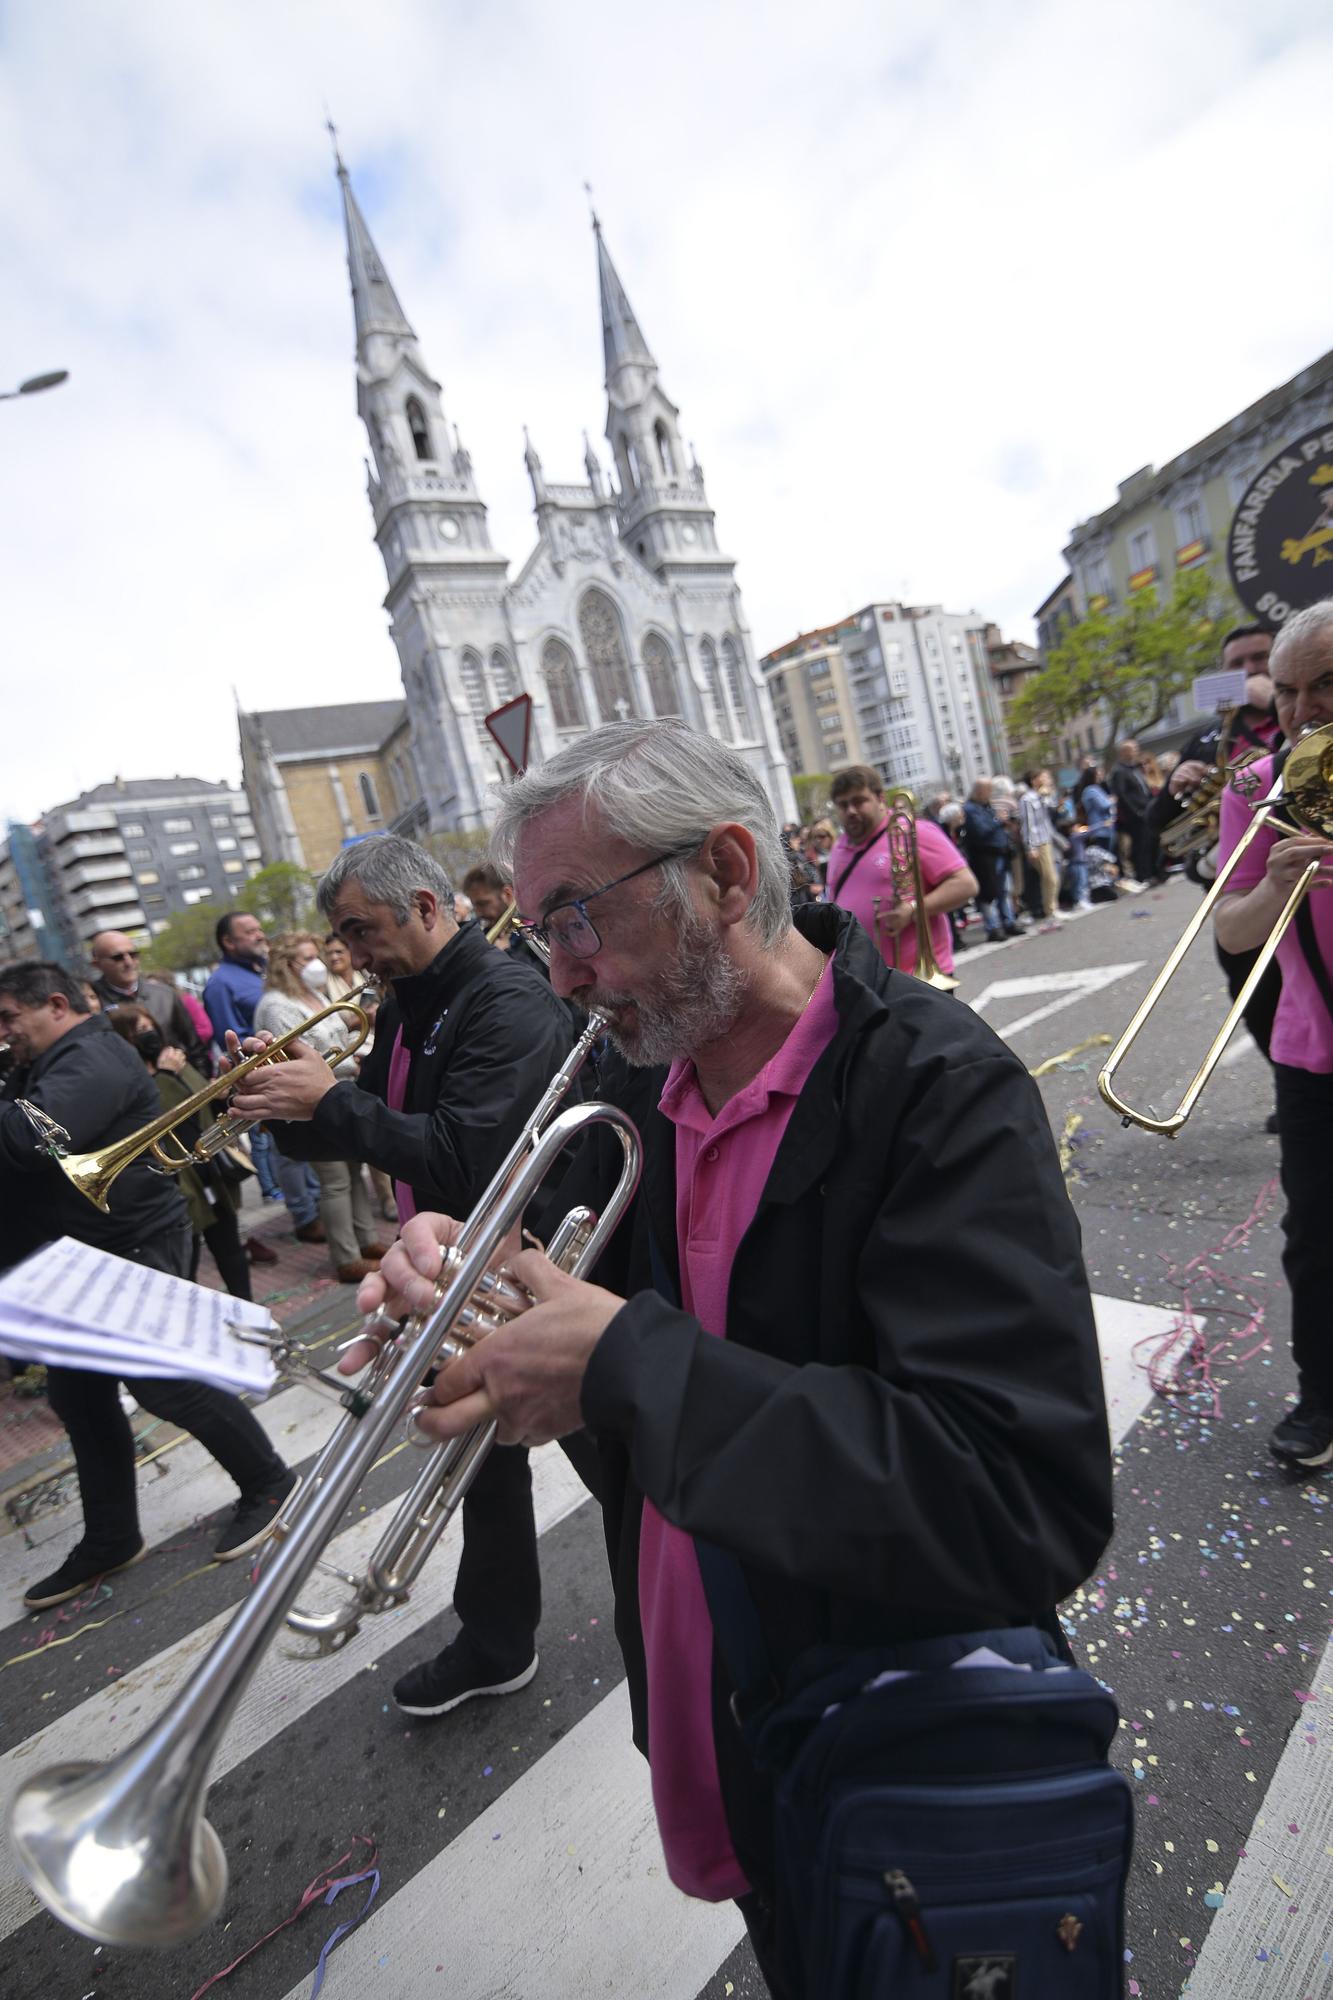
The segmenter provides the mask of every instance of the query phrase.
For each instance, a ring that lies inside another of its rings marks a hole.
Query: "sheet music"
[[[97,1250],[66,1237],[49,1245],[0,1278],[0,1351],[24,1358],[104,1372],[188,1377],[263,1396],[273,1385],[276,1373],[265,1349],[243,1342],[230,1328],[235,1323],[271,1331],[276,1323],[266,1308]]]

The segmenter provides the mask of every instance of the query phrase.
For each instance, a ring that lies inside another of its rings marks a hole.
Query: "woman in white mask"
[[[338,1282],[356,1284],[376,1268],[380,1257],[374,1218],[359,1161],[318,1161],[313,1166],[319,1185],[319,1237],[304,1235],[303,1240],[327,1240],[330,1259]],[[293,932],[270,938],[264,992],[256,1008],[255,1030],[280,1035],[298,1027],[329,1002],[329,974],[316,937],[308,932]],[[322,1055],[348,1041],[348,1031],[340,1015],[332,1015],[310,1027],[305,1038]],[[356,1064],[350,1059],[335,1071],[339,1078],[355,1079]]]

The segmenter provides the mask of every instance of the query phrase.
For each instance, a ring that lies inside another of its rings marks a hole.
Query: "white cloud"
[[[519,427],[527,421],[552,478],[580,476],[582,428],[603,423],[594,263],[580,183],[592,180],[612,250],[700,457],[761,649],[875,596],[899,592],[982,609],[1019,633],[1058,574],[1066,533],[1141,462],[1165,459],[1323,351],[1333,322],[1333,281],[1319,252],[1333,220],[1319,137],[1333,79],[1333,40],[1292,3],[1127,0],[1113,13],[1038,1],[953,0],[930,11],[867,4],[618,6],[201,4],[48,3],[9,11],[0,96],[1,256],[6,300],[0,375],[68,366],[68,386],[0,413],[5,652],[16,693],[0,805],[25,816],[113,773],[235,772],[231,686],[254,708],[397,692],[363,487],[342,240],[321,104],[333,105],[364,211],[474,459],[496,542],[518,566],[533,538]]]

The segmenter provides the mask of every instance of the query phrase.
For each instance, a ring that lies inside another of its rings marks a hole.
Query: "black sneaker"
[[[219,1561],[228,1561],[244,1556],[262,1544],[270,1534],[281,1508],[302,1483],[296,1472],[288,1472],[284,1480],[268,1493],[241,1497],[235,1505],[232,1518],[214,1546],[214,1558]]]
[[[1275,1110],[1267,1116],[1264,1125],[1264,1131],[1268,1134],[1277,1135],[1280,1131],[1278,1114]]]
[[[1303,1398],[1276,1426],[1269,1439],[1269,1450],[1283,1462],[1314,1468],[1333,1462],[1333,1416],[1313,1399]]]
[[[512,1675],[497,1669],[477,1653],[464,1634],[432,1659],[404,1674],[393,1686],[393,1698],[400,1711],[418,1717],[437,1717],[476,1697],[502,1695],[518,1691],[532,1681],[538,1668],[538,1656],[535,1652],[527,1665]]]
[[[146,1552],[146,1546],[140,1539],[135,1544],[107,1552],[89,1548],[83,1543],[78,1544],[55,1572],[31,1585],[24,1593],[24,1604],[30,1609],[43,1609],[70,1600],[104,1576],[124,1570],[141,1559]]]

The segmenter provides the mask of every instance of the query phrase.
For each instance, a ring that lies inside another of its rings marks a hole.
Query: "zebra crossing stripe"
[[[455,1521],[408,1603],[369,1622],[361,1636],[326,1659],[312,1661],[304,1642],[289,1638],[271,1647],[240,1704],[214,1766],[215,1781],[246,1760],[359,1673],[387,1646],[394,1645],[447,1610],[452,1600],[461,1543],[461,1526]],[[230,1608],[63,1715],[0,1757],[0,1800],[5,1808],[23,1778],[53,1762],[92,1754],[106,1760],[135,1740],[158,1714],[233,1616]],[[553,1445],[532,1453],[534,1511],[539,1536],[572,1513],[590,1496],[560,1447]],[[329,1561],[354,1572],[363,1562],[399,1504],[397,1499],[361,1518],[329,1547]],[[39,1907],[27,1887],[15,1879],[6,1838],[0,1838],[0,1939],[10,1936]],[[318,1605],[321,1591],[338,1588],[326,1578],[302,1594],[305,1603]]]
[[[628,1693],[624,1682],[395,1894],[391,1879],[373,1915],[341,1944],[331,1965],[343,1993],[448,1994],[448,2000],[492,2000],[500,1994],[634,1995],[636,2000],[692,2000],[744,1935],[735,1904],[706,1905],[682,1896],[668,1880],[656,1831],[646,1764],[631,1742]],[[309,1975],[293,1987],[286,2000],[308,2000]]]

